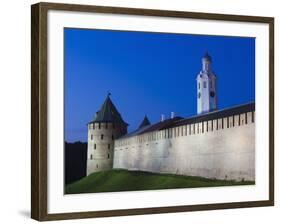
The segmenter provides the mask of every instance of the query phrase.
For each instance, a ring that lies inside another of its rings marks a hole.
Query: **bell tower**
[[[206,113],[213,111],[217,109],[217,104],[216,83],[216,77],[212,70],[212,60],[211,56],[207,53],[203,56],[202,61],[202,69],[198,75],[197,76],[197,114],[201,114]]]

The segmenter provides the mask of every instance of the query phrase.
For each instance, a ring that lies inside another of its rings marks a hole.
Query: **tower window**
[[[112,133],[112,140],[114,140],[114,135]]]
[[[198,84],[198,89],[200,89],[200,81]]]
[[[91,134],[91,140],[93,140],[93,134]]]
[[[110,144],[108,144],[108,149],[110,149]]]
[[[206,81],[203,82],[203,87],[206,88]]]
[[[96,149],[96,144],[94,144],[94,149]]]
[[[105,138],[104,137],[103,133],[102,135],[101,133],[101,139]]]
[[[110,154],[108,154],[107,158],[108,156],[108,160],[110,158]]]
[[[101,123],[99,123],[99,130],[101,127]]]
[[[198,94],[198,98],[200,98],[201,97],[201,93],[199,92]]]
[[[93,155],[91,153],[90,157],[91,161],[93,159]]]

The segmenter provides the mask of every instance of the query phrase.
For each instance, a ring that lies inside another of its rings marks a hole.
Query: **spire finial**
[[[107,97],[111,96],[112,95],[108,89],[107,93]]]
[[[206,51],[203,57],[203,58],[208,60],[211,61],[212,61],[212,59],[207,50]]]

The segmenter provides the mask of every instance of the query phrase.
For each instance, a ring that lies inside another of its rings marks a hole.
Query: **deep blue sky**
[[[196,114],[196,77],[201,68],[201,58],[207,50],[212,57],[213,61],[213,69],[217,77],[218,108],[221,109],[255,100],[255,39],[251,38],[174,34],[96,30],[66,28],[64,32],[65,56],[65,140],[70,142],[79,141],[87,141],[87,129],[86,125],[93,117],[96,111],[100,108],[109,90],[112,94],[111,98],[125,121],[130,124],[129,131],[136,129],[146,113],[152,123],[160,121],[160,115],[164,114],[169,118],[171,110],[177,115],[185,117]]]

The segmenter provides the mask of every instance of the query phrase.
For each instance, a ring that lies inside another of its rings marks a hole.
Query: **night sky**
[[[65,140],[69,142],[82,141],[87,141],[87,123],[93,119],[95,112],[99,110],[108,92],[112,93],[111,98],[123,118],[129,125],[129,131],[136,130],[146,113],[152,123],[160,121],[161,114],[165,114],[167,119],[172,111],[179,116],[186,117],[197,114],[196,97],[196,77],[201,69],[201,59],[207,50],[213,61],[213,70],[217,77],[218,110],[245,103],[255,100],[255,38],[176,34],[95,30],[65,28],[64,33],[65,50],[64,54],[65,68]]]

